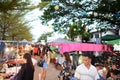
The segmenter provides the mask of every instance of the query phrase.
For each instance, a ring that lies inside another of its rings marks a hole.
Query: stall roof
[[[50,42],[57,43],[72,43],[72,41],[62,38],[58,38],[53,40]]]
[[[113,51],[112,45],[100,44],[84,43],[61,43],[63,44],[59,44],[59,50],[62,55],[64,52],[78,51],[91,51],[102,52],[106,51],[104,52],[109,52]]]
[[[108,41],[118,39],[120,39],[120,36],[116,35],[106,35],[101,38],[103,41]]]
[[[112,45],[116,44],[120,44],[120,39],[115,39],[117,40],[112,40],[107,42],[107,44],[112,44]]]

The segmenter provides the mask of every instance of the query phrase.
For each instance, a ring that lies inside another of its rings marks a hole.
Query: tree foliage
[[[51,36],[53,32],[47,32],[49,33],[44,33],[39,37],[38,42],[42,42],[40,41],[43,40],[47,41],[47,37],[51,37]]]
[[[65,33],[69,33],[68,31],[69,23],[70,25],[73,21],[77,23],[78,23],[82,21],[82,24],[83,26],[85,22],[86,27],[87,29],[89,25],[96,23],[98,23],[97,28],[102,26],[102,29],[105,29],[110,28],[115,29],[119,28],[120,20],[119,22],[120,18],[120,5],[119,7],[120,0],[52,0],[50,4],[44,9],[44,14],[39,18],[41,19],[43,24],[47,24],[49,21],[54,20],[53,27],[54,25],[54,30],[57,31]],[[77,33],[78,32],[74,33],[72,30],[73,33],[72,34],[76,35]],[[79,30],[78,28],[82,25],[79,25],[77,28],[77,30]],[[81,33],[82,31],[82,26],[81,28]]]
[[[99,19],[101,23],[102,22],[106,22],[106,23],[111,25],[111,27],[114,27],[119,28],[120,26],[120,8],[119,3],[120,5],[120,0],[103,0],[99,2],[98,7],[93,11],[99,14],[97,15],[99,16],[94,17],[95,19]]]
[[[43,5],[39,4],[35,6],[33,4],[32,6],[30,0],[1,0],[0,3],[0,35],[3,40],[7,39],[12,40],[16,39],[16,38],[20,40],[24,38],[28,40],[32,40],[32,34],[30,32],[31,26],[30,28],[29,21],[26,21],[24,18],[24,17],[26,14],[27,13],[33,10],[34,9],[42,7],[46,5],[47,3],[48,5],[48,2],[44,2]]]
[[[15,40],[15,38],[19,39],[20,40],[23,38],[25,38],[29,40],[32,40],[32,36],[30,32],[30,28],[31,29],[24,20],[22,20],[20,16],[13,14],[9,14],[9,17],[8,14],[4,14],[0,16],[2,17],[0,19],[1,19],[0,22],[1,23],[0,26],[0,34],[1,32],[0,36],[1,35],[4,41],[5,39],[10,40]],[[28,35],[30,37],[27,37]],[[25,35],[26,37],[24,37]]]
[[[24,11],[30,9],[30,8],[29,4],[30,6],[30,1],[28,0],[4,0],[0,1],[0,12],[7,13],[10,11]]]
[[[39,3],[38,7],[42,8],[41,9],[45,7],[47,7],[45,6],[49,4],[51,0],[41,0],[41,3]]]
[[[57,0],[55,1],[53,0],[47,9],[44,10],[44,15],[40,18],[43,22],[43,24],[47,24],[47,22],[51,21],[49,20],[54,20],[53,27],[54,25],[54,30],[57,31],[67,34],[68,34],[69,37],[72,38],[75,36],[80,35],[84,35],[85,31],[87,34],[86,30],[84,30],[83,26],[85,27],[89,24],[90,24],[91,19],[86,20],[86,15],[87,13],[85,12],[86,10],[91,11],[91,9],[89,9],[90,5],[83,5],[85,4],[84,1],[81,5],[81,0],[68,1],[64,0]],[[73,27],[70,27],[70,24],[73,22],[75,22],[77,25]],[[89,4],[89,2],[86,2],[86,4]],[[84,24],[79,24],[81,22]],[[69,31],[68,33],[68,29],[70,29]],[[93,6],[95,5],[94,3]],[[76,31],[75,29],[76,26]],[[82,18],[84,19],[81,19]]]

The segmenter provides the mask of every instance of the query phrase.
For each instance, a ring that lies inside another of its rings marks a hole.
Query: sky
[[[44,33],[53,31],[53,29],[49,27],[42,25],[40,20],[39,17],[44,13],[38,9],[40,8],[34,10],[30,12],[29,12],[25,18],[27,18],[25,19],[30,21],[30,23],[29,23],[32,28],[31,31],[32,34],[34,39],[35,39],[34,42],[38,41],[37,40],[40,36],[40,35]],[[32,0],[32,4],[37,5],[40,1],[41,0]]]
[[[26,19],[30,21],[30,23],[29,23],[31,27],[32,27],[31,32],[33,35],[33,39],[34,37],[35,41],[39,38],[41,34],[51,31],[53,30],[48,27],[43,25],[42,25],[40,20],[39,17],[40,16],[42,15],[42,12],[39,11],[39,9],[36,9],[34,10],[28,14],[27,15]]]
[[[52,32],[53,31],[52,27],[51,22],[49,22],[49,26],[45,26],[41,24],[41,22],[39,18],[43,13],[43,12],[38,9],[40,8],[36,9],[28,13],[26,17],[27,21],[28,20],[33,22],[30,22],[30,24],[32,27],[31,32],[33,36],[34,39],[36,39],[32,41],[35,42],[36,42],[41,35],[41,34],[49,32]],[[53,37],[48,37],[48,39],[49,41],[57,38],[64,38],[65,35],[57,34],[59,33],[55,33],[54,32]],[[37,5],[40,1],[41,3],[41,0],[31,0],[33,5]]]

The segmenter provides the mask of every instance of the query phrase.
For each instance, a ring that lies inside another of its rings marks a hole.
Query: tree
[[[86,30],[86,25],[85,24],[83,25],[82,21],[78,22],[76,22],[72,21],[74,22],[68,25],[68,30],[67,34],[69,38],[73,41],[74,41],[74,38],[77,37],[79,36],[77,35],[81,35],[83,40],[87,40],[86,41],[88,40],[84,38],[88,38],[86,37],[90,35],[88,33],[90,32]]]
[[[41,0],[42,2],[37,5],[33,6],[35,5],[31,5],[31,0],[1,0],[0,3],[0,12],[7,13],[10,11],[14,11],[18,12],[18,10],[21,14],[23,12],[24,14],[25,11],[29,11],[33,10],[37,8],[42,8],[48,4],[49,4],[50,0]]]
[[[47,7],[45,6],[49,4],[51,0],[41,0],[41,3],[39,3],[38,8],[42,8],[41,9],[45,7]]]
[[[0,29],[1,35],[4,41],[6,39],[13,40],[17,37],[19,36],[17,35],[24,35],[22,36],[29,35],[31,35],[31,36],[31,37],[28,38],[30,40],[32,40],[32,36],[31,33],[30,33],[30,29],[32,28],[28,27],[29,25],[26,24],[28,23],[24,20],[23,19],[22,15],[11,14],[7,15],[9,14],[1,14],[0,22],[1,24],[0,25]],[[26,34],[25,35],[26,32],[30,34]],[[27,36],[26,38],[27,39]]]
[[[47,4],[48,4],[48,0],[46,3],[45,1],[35,6],[30,4],[30,0],[1,0],[0,3],[0,35],[2,38],[2,40],[9,39],[14,40],[17,36],[17,39],[25,38],[25,36],[30,40],[32,40],[32,36],[30,32],[31,27],[29,26],[31,25],[26,25],[30,22],[28,20],[27,22],[24,18],[24,17],[26,14],[27,13],[34,9],[38,8],[43,7]]]
[[[17,26],[19,22],[20,24],[22,17],[23,19],[23,16],[27,13],[30,8],[29,9],[30,2],[27,0],[25,1],[27,2],[25,2],[21,0],[3,0],[1,1],[0,2],[0,31],[2,35],[1,35],[3,40],[5,40],[7,36],[11,36],[10,35],[8,31],[12,30],[11,29],[15,30],[16,26],[16,24]]]
[[[50,4],[49,4],[47,8],[44,9],[44,15],[39,18],[44,22],[41,23],[46,24],[51,20],[54,20],[53,27],[54,25],[54,30],[57,31],[64,32],[62,33],[67,33],[68,29],[68,25],[74,20],[75,22],[79,22],[82,21],[83,25],[86,21],[86,28],[91,24],[98,22],[99,26],[98,24],[97,27],[102,26],[102,29],[113,28],[111,29],[116,29],[116,24],[118,28],[120,20],[119,18],[120,16],[119,10],[120,10],[119,4],[120,2],[119,0],[91,0],[93,1],[89,0],[90,1],[86,0],[52,0]]]
[[[21,0],[3,0],[1,1],[0,2],[0,12],[4,13],[8,13],[12,11],[17,11],[15,12],[21,11],[26,12],[24,11],[30,9],[29,5],[30,7],[30,0],[23,0],[25,1]]]
[[[120,5],[120,0],[103,0],[99,2],[98,7],[93,11],[97,13],[97,16],[95,17],[94,18],[98,20],[100,21],[98,22],[107,22],[105,23],[110,25],[109,26],[115,29],[119,29],[120,27],[120,8],[119,3]]]
[[[81,29],[84,27],[80,27],[84,25],[84,22],[86,26],[83,26],[87,28],[87,25],[89,25],[91,20],[91,19],[86,20],[86,13],[87,15],[86,10],[88,9],[89,12],[91,9],[89,9],[90,5],[88,5],[91,2],[86,2],[87,5],[86,5],[82,5],[86,3],[81,4],[81,0],[68,1],[64,0],[57,0],[55,1],[53,0],[47,9],[45,7],[44,15],[39,18],[43,21],[43,24],[47,24],[47,22],[51,21],[49,20],[54,20],[53,27],[54,25],[54,30],[57,31],[61,32],[62,33],[68,34],[68,35],[71,39],[73,37],[72,35],[78,36],[78,34],[79,36],[81,32],[83,32],[83,30],[87,33],[86,31],[87,30]],[[71,32],[68,32],[69,27],[70,28],[69,26],[73,21],[78,24],[82,21],[82,25],[77,25],[76,28],[77,28],[76,31],[72,31],[71,29]],[[93,4],[94,6],[95,4],[92,3],[95,3],[96,2],[91,3]],[[84,35],[83,33],[81,34]],[[87,8],[85,7],[89,7]],[[80,31],[77,31],[78,30]],[[70,36],[71,34],[71,37]]]
[[[39,38],[37,42],[41,42],[41,40],[43,40],[47,41],[47,37],[51,37],[51,36],[53,32],[49,32],[47,33],[43,33]]]
[[[25,39],[31,41],[32,41],[32,34],[30,33],[31,27],[28,27],[28,25],[26,25],[23,23],[16,23],[18,24],[14,27],[9,28],[9,30],[7,32],[8,36],[6,36],[8,40],[15,40],[16,39],[21,40]]]

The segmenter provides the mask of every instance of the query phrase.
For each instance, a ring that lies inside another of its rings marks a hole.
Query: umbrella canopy
[[[106,35],[101,38],[103,41],[109,41],[117,39],[120,39],[120,36],[114,35]]]
[[[107,44],[112,44],[112,45],[116,44],[120,44],[120,39],[115,39],[117,40],[108,41]]]
[[[68,44],[73,43],[77,43],[79,42],[75,42],[61,38],[58,38],[52,41],[51,42],[52,45],[55,46],[60,46],[61,44],[70,43]]]
[[[107,51],[108,52],[112,52],[112,46],[111,45],[99,44],[85,43],[63,43],[65,44],[61,44],[59,48],[61,49],[59,49],[61,54],[63,54],[65,52],[78,51],[96,51],[94,52],[98,51],[96,52],[102,52]]]
[[[72,41],[61,38],[58,38],[52,41],[50,42],[57,43],[72,43]]]
[[[24,39],[18,43],[21,45],[25,45],[30,43],[25,39]]]

